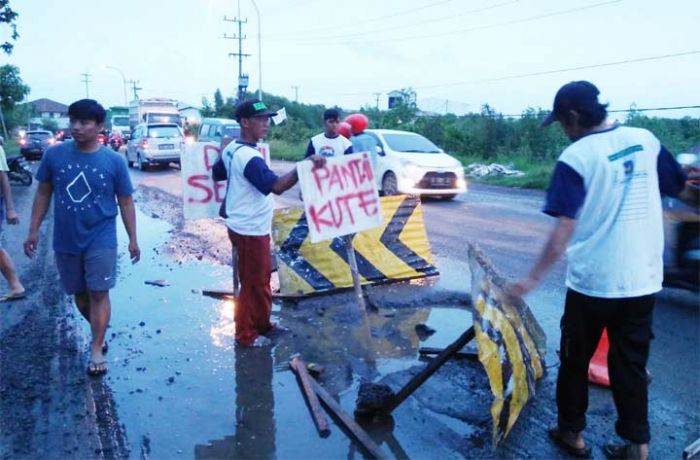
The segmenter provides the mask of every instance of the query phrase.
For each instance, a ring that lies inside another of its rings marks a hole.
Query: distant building
[[[60,129],[67,128],[69,123],[68,114],[68,106],[64,104],[45,98],[41,98],[34,101],[27,102],[32,109],[34,117],[29,120],[29,129],[39,129],[50,124]]]
[[[404,97],[405,97],[404,93],[403,93],[399,91],[392,91],[387,94],[388,98],[388,109],[391,109],[398,105],[399,105],[404,102]]]
[[[67,117],[68,111],[68,106],[64,104],[46,98],[42,98],[34,101],[30,101],[29,103],[33,108],[35,114],[42,119],[55,119],[65,117]]]
[[[178,110],[182,119],[188,124],[200,124],[202,119],[200,109],[185,103],[179,101],[178,106]]]

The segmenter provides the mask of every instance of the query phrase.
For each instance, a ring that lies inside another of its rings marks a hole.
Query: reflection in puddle
[[[229,343],[228,339],[235,337],[235,326],[234,319],[235,301],[232,299],[227,299],[220,302],[216,309],[217,311],[217,323],[211,327],[210,334],[213,345],[217,347],[227,347]]]
[[[300,353],[305,360],[325,367],[319,381],[349,414],[353,412],[359,382],[364,379],[375,380],[420,364],[417,349],[422,345],[445,347],[471,324],[470,312],[428,302],[410,302],[411,307],[391,306],[367,313],[368,325],[354,306],[333,295],[315,301],[287,304],[273,303],[274,318],[292,331],[275,338],[273,349],[239,349],[235,347],[234,300],[213,300],[200,294],[203,289],[225,290],[231,287],[231,269],[198,262],[177,263],[161,256],[158,250],[169,229],[159,221],[139,213],[139,223],[148,230],[141,236],[144,256],[137,266],[122,260],[120,272],[123,282],[114,293],[115,312],[110,330],[113,365],[107,378],[118,405],[120,422],[124,424],[132,453],[140,451],[142,439],[147,438],[151,458],[330,458],[363,458],[348,438],[336,425],[327,439],[318,436],[295,377],[286,364],[294,353]],[[369,430],[384,451],[397,457],[448,458],[454,449],[422,434],[422,430],[437,434],[410,418],[396,419],[396,426]],[[437,330],[425,343],[420,340],[414,327],[422,322]],[[463,434],[454,421],[430,417],[426,426],[440,425]],[[143,285],[143,279],[166,278],[171,286],[164,288]],[[396,284],[386,299],[403,294]],[[415,280],[420,287],[428,280]],[[401,375],[399,384],[409,377]]]
[[[276,447],[273,388],[272,383],[273,361],[268,349],[262,349],[235,347],[235,354],[235,434],[211,441],[205,445],[196,445],[194,449],[196,459],[220,459],[237,458],[252,459],[275,458]]]

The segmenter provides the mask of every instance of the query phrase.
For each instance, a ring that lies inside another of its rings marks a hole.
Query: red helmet
[[[369,121],[367,117],[363,114],[359,113],[348,115],[345,120],[351,126],[353,134],[359,134],[363,132],[369,125]]]
[[[339,123],[338,128],[338,133],[349,140],[352,135],[352,130],[351,125],[347,122],[344,121]]]

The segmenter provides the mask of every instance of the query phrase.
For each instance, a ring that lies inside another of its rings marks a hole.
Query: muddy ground
[[[113,292],[114,313],[110,330],[110,373],[97,381],[85,376],[89,331],[58,284],[50,246],[50,215],[42,228],[41,253],[31,261],[18,254],[26,229],[31,189],[16,192],[23,224],[6,232],[5,244],[11,251],[30,295],[24,300],[0,305],[0,458],[363,458],[363,454],[335,424],[330,437],[322,440],[316,433],[288,362],[294,354],[325,367],[319,381],[351,413],[361,381],[382,382],[397,390],[426,365],[416,351],[422,345],[445,347],[470,325],[467,267],[438,253],[439,280],[368,287],[368,327],[349,293],[326,295],[295,302],[275,300],[273,317],[292,331],[276,338],[273,350],[239,350],[233,346],[231,305],[200,295],[204,287],[230,288],[230,248],[223,225],[209,221],[183,221],[181,198],[154,187],[140,186],[136,194],[143,259],[135,267],[121,260],[119,285]],[[528,405],[506,442],[495,451],[491,445],[490,389],[481,364],[471,359],[452,359],[394,412],[393,420],[365,427],[388,457],[400,458],[565,458],[546,440],[546,427],[555,422],[556,331],[549,330],[548,372],[539,384],[537,397]],[[652,388],[653,457],[675,459],[698,431],[697,396],[686,406],[672,400],[684,378],[664,374]],[[594,458],[603,458],[598,446],[613,438],[614,408],[608,390],[592,387],[586,440],[594,447]],[[671,292],[664,301],[679,306],[678,318],[663,316],[664,324],[697,319],[697,313],[687,311],[682,297]],[[661,335],[658,343],[677,354],[685,346]],[[169,285],[161,288],[143,284],[144,279],[165,279]],[[430,336],[418,334],[415,327],[424,323],[437,331]],[[449,243],[440,240],[434,246],[449,249]],[[697,337],[684,345],[697,344]],[[697,349],[688,355],[697,359]]]

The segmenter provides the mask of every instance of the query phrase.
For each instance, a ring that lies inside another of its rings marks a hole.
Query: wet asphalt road
[[[523,276],[543,243],[552,220],[540,212],[542,193],[476,185],[452,202],[426,200],[423,206],[427,230],[442,275],[437,285],[375,290],[370,293],[380,311],[370,316],[370,339],[361,333],[360,321],[347,296],[331,296],[297,304],[275,304],[273,316],[293,332],[277,339],[274,351],[236,349],[233,345],[232,305],[200,295],[203,289],[229,289],[231,268],[208,259],[216,242],[202,238],[194,228],[178,229],[179,221],[167,218],[180,204],[180,172],[174,169],[146,172],[132,170],[132,177],[139,188],[138,219],[143,261],[132,267],[126,259],[120,261],[119,284],[112,294],[114,309],[110,331],[110,374],[100,382],[89,382],[81,374],[88,330],[77,317],[55,326],[52,340],[63,340],[59,362],[65,362],[61,370],[35,369],[26,378],[57,379],[77,390],[54,391],[49,398],[29,398],[24,404],[4,404],[0,458],[31,458],[39,453],[52,458],[116,457],[156,458],[362,458],[361,454],[333,424],[331,437],[322,440],[316,433],[287,362],[293,352],[327,367],[321,381],[351,413],[360,379],[382,380],[397,388],[423,365],[417,358],[418,345],[444,347],[472,322],[461,301],[469,289],[465,239],[479,243],[505,277]],[[430,458],[561,458],[545,439],[545,427],[555,421],[553,397],[559,317],[562,312],[564,264],[560,262],[541,287],[527,299],[548,336],[548,373],[540,384],[539,392],[502,448],[491,451],[488,384],[477,362],[451,361],[408,401],[397,410],[393,429],[379,428],[372,436],[391,457]],[[661,292],[655,315],[655,340],[649,367],[654,376],[650,405],[653,435],[652,454],[654,458],[678,458],[682,449],[700,435],[698,383],[700,379],[698,295],[672,289]],[[37,305],[49,298],[57,315],[71,315],[70,300],[56,292],[55,273],[37,272],[37,263],[17,258],[20,274],[45,278],[31,283],[43,287],[42,296],[31,296],[1,322],[3,374],[34,368],[21,357],[20,366],[11,367],[6,352],[11,346],[31,356],[31,347],[17,345]],[[614,410],[609,392],[592,386],[587,441],[595,446],[611,438]],[[42,413],[54,414],[52,420],[81,420],[76,427],[61,423],[64,439],[83,436],[86,442],[63,442],[63,450],[50,450],[57,442],[56,425],[6,423],[6,415],[35,418]],[[419,342],[412,328],[424,322],[438,331],[425,342]],[[26,393],[17,380],[11,387],[1,380],[2,397]],[[280,206],[296,205],[298,193],[293,189],[277,200]],[[30,431],[25,437],[7,433],[19,425]],[[167,280],[165,288],[143,284],[143,280]],[[158,188],[168,193],[157,198],[144,190]],[[219,232],[224,257],[228,244]],[[276,162],[274,168],[284,171],[290,166]],[[51,345],[46,342],[44,353],[51,356]],[[13,237],[7,244],[20,244],[20,238]],[[53,263],[48,252],[44,265]],[[10,411],[16,405],[27,409]]]

